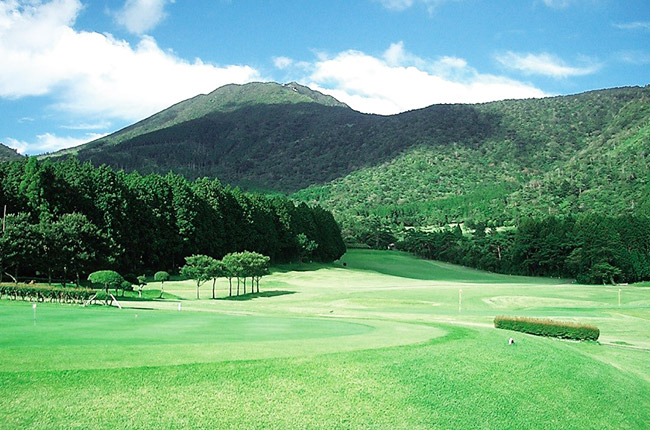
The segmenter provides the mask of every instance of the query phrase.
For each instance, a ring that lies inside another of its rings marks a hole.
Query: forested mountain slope
[[[114,145],[141,135],[183,123],[215,113],[232,112],[250,106],[291,104],[302,103],[317,103],[326,106],[348,107],[334,98],[293,82],[288,84],[266,83],[252,83],[244,85],[231,84],[223,86],[208,94],[202,94],[176,104],[150,117],[110,135],[71,149],[61,151],[56,154],[75,153],[92,149],[99,150],[106,146]]]
[[[295,84],[284,85],[267,83],[225,87],[210,94],[186,101],[115,134],[76,149],[79,159],[145,173],[174,171],[190,178],[213,175],[224,182],[249,188],[293,192],[298,199],[334,209],[338,217],[367,219],[372,214],[392,224],[425,225],[468,219],[507,223],[529,214],[564,214],[595,210],[613,214],[646,210],[649,177],[650,131],[650,88],[620,88],[545,99],[504,101],[475,105],[438,105],[393,116],[363,115],[330,98]]]
[[[14,160],[22,158],[22,156],[14,149],[10,148],[5,145],[1,143],[0,144],[0,162]]]
[[[471,219],[477,221],[491,221],[498,225],[516,222],[524,216],[565,215],[592,212],[615,216],[626,213],[648,213],[650,208],[650,91],[647,87],[598,91],[574,96],[536,100],[506,101],[474,106],[479,113],[494,119],[489,133],[473,142],[466,139],[442,145],[434,143],[434,137],[423,137],[419,146],[408,149],[389,161],[354,172],[327,185],[311,187],[294,194],[297,199],[321,204],[331,209],[352,228],[355,222],[366,222],[369,215],[376,215],[380,221],[388,224],[431,225]],[[429,112],[428,108],[403,115],[422,118]]]

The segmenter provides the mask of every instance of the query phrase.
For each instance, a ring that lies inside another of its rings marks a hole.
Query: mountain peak
[[[110,135],[77,147],[57,152],[54,156],[76,153],[80,149],[100,147],[106,145],[113,145],[137,136],[170,127],[215,113],[233,112],[239,109],[257,105],[277,105],[307,103],[314,103],[326,106],[349,108],[346,104],[340,102],[333,97],[311,89],[295,82],[284,84],[272,82],[253,82],[245,84],[227,84],[207,94],[202,94],[178,103],[152,116]]]
[[[245,84],[231,84],[221,87],[206,95],[198,96],[197,99],[210,104],[213,111],[232,111],[242,107],[253,105],[308,103],[316,103],[329,106],[349,107],[334,98],[295,82],[283,84],[272,82],[254,82]]]

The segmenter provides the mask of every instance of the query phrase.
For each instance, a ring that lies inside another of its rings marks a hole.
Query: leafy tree
[[[164,288],[164,282],[170,280],[170,276],[168,272],[164,271],[159,271],[154,274],[154,280],[161,283],[160,298],[164,297],[163,296]]]
[[[615,278],[621,275],[622,271],[618,268],[611,265],[607,263],[598,263],[593,265],[589,273],[589,278],[590,282],[597,283],[604,283],[615,284]]]
[[[317,242],[308,238],[304,233],[299,233],[296,237],[296,241],[298,245],[299,253],[299,262],[303,262],[304,259],[310,257],[315,251],[319,246]]]
[[[215,259],[210,266],[208,270],[208,274],[213,281],[212,288],[212,299],[216,299],[216,280],[220,277],[225,276],[226,272],[224,264],[220,261]]]
[[[250,264],[249,262],[250,274],[257,287],[257,293],[259,293],[259,282],[262,277],[269,274],[269,269],[270,257],[254,252],[249,253]]]
[[[15,215],[11,214],[6,217],[5,224],[5,228],[0,237],[0,244],[2,263],[0,268],[4,270],[13,268],[13,276],[6,272],[17,284],[19,270],[33,265],[34,261],[38,257],[36,253],[39,249],[39,232],[37,227],[31,223],[29,215],[25,213],[20,213]]]
[[[52,230],[54,237],[53,247],[57,250],[58,256],[57,260],[63,273],[64,283],[67,278],[69,272],[74,272],[77,286],[80,284],[80,274],[86,271],[104,255],[107,251],[104,236],[100,233],[99,229],[82,214],[75,213],[64,215],[58,220],[52,224]]]
[[[141,275],[137,277],[138,293],[139,297],[143,296],[141,295],[143,289],[147,284],[145,275]]]
[[[187,278],[196,280],[196,298],[199,299],[200,295],[199,290],[201,285],[211,279],[215,263],[215,259],[205,255],[193,255],[185,258],[186,264],[181,269],[181,274]]]
[[[123,283],[127,282],[120,274],[115,271],[111,270],[101,270],[92,273],[88,276],[88,280],[94,284],[102,284],[104,287],[106,295],[106,301],[108,302],[109,293],[109,289],[112,288],[116,290],[124,288]]]
[[[240,292],[240,279],[245,275],[245,270],[244,263],[242,259],[242,253],[237,252],[233,253],[230,253],[224,256],[222,260],[225,270],[227,278],[228,277],[230,285],[230,296],[232,296],[232,285],[231,281],[232,277],[237,278],[237,284],[236,295],[238,296]]]

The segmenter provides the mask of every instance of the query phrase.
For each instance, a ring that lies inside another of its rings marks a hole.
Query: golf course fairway
[[[650,286],[580,286],[568,280],[499,275],[421,259],[395,251],[351,250],[334,264],[278,265],[260,284],[261,294],[228,298],[228,281],[217,281],[217,300],[211,300],[211,282],[201,288],[201,300],[195,300],[195,284],[191,280],[165,282],[166,300],[122,300],[122,308],[55,304],[0,300],[0,428],[15,429],[592,429],[644,429],[650,424]],[[492,321],[496,315],[529,316],[592,324],[601,330],[599,342],[571,342],[494,329]],[[146,287],[155,297],[160,284],[152,282]]]

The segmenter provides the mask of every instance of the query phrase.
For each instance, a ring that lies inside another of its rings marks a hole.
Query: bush
[[[580,340],[587,340],[596,341],[601,333],[597,327],[589,325],[540,319],[521,317],[497,316],[494,320],[495,328],[517,331],[540,336],[556,337],[565,339]]]
[[[10,299],[17,300],[28,300],[45,301],[45,300],[69,303],[82,303],[92,297],[95,293],[93,290],[85,288],[70,288],[62,287],[40,286],[28,284],[0,284],[0,298],[5,296]]]

